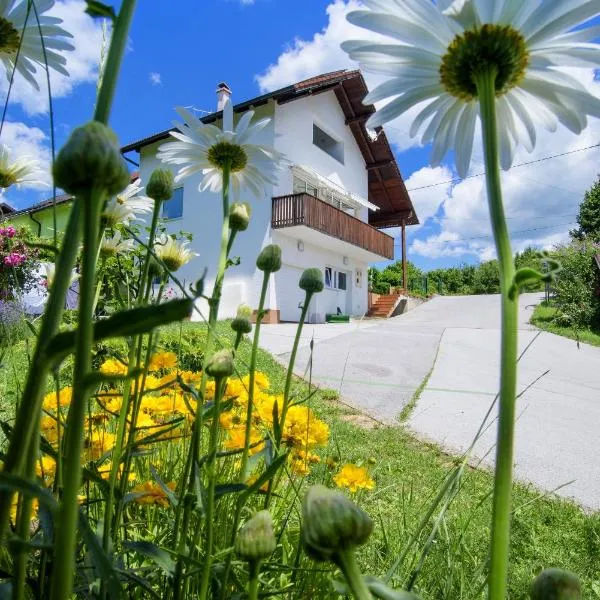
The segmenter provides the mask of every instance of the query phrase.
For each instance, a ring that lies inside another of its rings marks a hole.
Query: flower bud
[[[120,192],[129,184],[130,176],[126,164],[120,153],[116,136],[110,129],[101,123],[92,121],[75,129],[58,155],[53,167],[54,184],[70,194],[77,195],[88,192],[93,188],[104,190],[109,197]]]
[[[227,349],[222,349],[224,350],[217,351],[208,361],[205,366],[205,370],[208,375],[217,379],[230,376],[233,372],[233,355],[231,351]]]
[[[147,196],[158,202],[162,202],[170,199],[173,194],[173,182],[174,178],[173,174],[170,170],[158,168],[153,171],[146,187],[146,192]]]
[[[281,267],[281,248],[277,245],[271,244],[264,247],[257,258],[256,264],[259,270],[270,273],[278,271]]]
[[[251,307],[245,304],[241,304],[238,308],[236,317],[232,320],[231,326],[232,330],[237,333],[246,334],[251,332],[252,328],[252,324],[250,320],[253,312]]]
[[[304,498],[303,507],[302,539],[305,550],[314,560],[323,561],[335,559],[335,555],[339,552],[352,549],[365,543],[373,529],[373,522],[365,512],[352,502],[341,492],[332,490],[320,485],[310,487]]]
[[[261,560],[269,557],[274,551],[276,547],[276,539],[274,534],[272,518],[268,510],[262,510],[245,523],[238,533],[235,542],[235,550],[242,558],[248,561],[252,561]]]
[[[229,226],[232,231],[245,231],[248,227],[251,215],[251,207],[249,203],[246,202],[242,203],[233,203],[230,208],[229,217]]]
[[[317,268],[310,268],[305,270],[304,270],[299,281],[299,287],[309,293],[316,293],[321,292],[324,288],[323,276],[321,270]]]
[[[531,590],[531,600],[580,600],[582,596],[581,587],[578,577],[573,573],[557,568],[551,568],[543,571],[537,576],[532,585]]]

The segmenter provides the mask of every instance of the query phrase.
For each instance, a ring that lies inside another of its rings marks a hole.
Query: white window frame
[[[331,266],[327,265],[325,268],[325,287],[330,290],[348,292],[348,284],[349,278],[348,271]],[[345,282],[346,288],[339,288],[339,275],[341,272],[345,277]],[[330,271],[329,282],[328,284],[327,280],[327,271]]]

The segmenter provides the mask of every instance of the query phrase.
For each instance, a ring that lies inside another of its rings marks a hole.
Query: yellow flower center
[[[0,17],[0,54],[16,54],[19,46],[20,38],[19,32],[14,28],[13,23],[6,19]]]
[[[247,156],[243,148],[239,145],[224,141],[218,142],[209,148],[207,157],[210,163],[221,170],[228,164],[231,172],[235,172],[243,170],[246,166],[247,162]]]
[[[0,169],[0,188],[4,188],[4,189],[8,188],[16,183],[17,183],[17,178],[14,173],[10,169],[6,171]]]
[[[440,70],[441,82],[448,93],[462,100],[469,101],[477,97],[476,78],[484,73],[496,72],[495,86],[497,96],[501,96],[517,85],[523,80],[530,58],[526,42],[521,33],[509,26],[486,24],[479,28],[467,31],[455,37],[442,59]]]

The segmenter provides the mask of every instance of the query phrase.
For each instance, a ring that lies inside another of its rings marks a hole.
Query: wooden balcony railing
[[[272,225],[274,229],[303,225],[344,241],[389,259],[394,259],[394,239],[371,226],[335,207],[311,195],[304,193],[276,197],[272,198]]]

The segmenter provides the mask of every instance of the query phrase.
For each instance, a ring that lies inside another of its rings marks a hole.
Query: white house
[[[327,288],[313,298],[308,315],[309,322],[324,322],[328,313],[342,313],[360,317],[368,313],[368,289],[367,272],[369,263],[394,258],[394,239],[376,228],[405,226],[419,223],[384,131],[367,132],[365,122],[375,107],[361,104],[367,89],[360,71],[338,71],[313,78],[233,106],[235,119],[249,109],[255,110],[255,118],[270,116],[271,122],[261,133],[260,143],[271,146],[285,154],[290,164],[280,172],[279,182],[258,201],[251,196],[235,199],[251,201],[253,211],[249,229],[237,236],[232,254],[241,257],[241,263],[226,272],[220,318],[232,317],[240,303],[257,305],[262,274],[255,266],[256,257],[263,246],[271,242],[282,247],[283,266],[272,279],[268,296],[268,321],[298,321],[303,293],[298,287],[299,276],[306,267],[319,267],[323,272]],[[169,232],[184,230],[193,233],[193,250],[201,254],[178,272],[178,277],[189,283],[197,279],[207,266],[206,289],[211,289],[219,247],[221,215],[221,199],[217,194],[198,191],[200,176],[190,176],[175,190],[173,198],[164,204],[163,213]],[[158,147],[170,137],[167,130],[125,146],[123,153],[138,152],[140,177],[144,183],[159,163],[156,157]],[[201,118],[204,123],[220,120],[221,113],[217,112]],[[230,92],[226,84],[220,84],[216,92],[220,98]],[[405,243],[401,258],[406,259]]]

